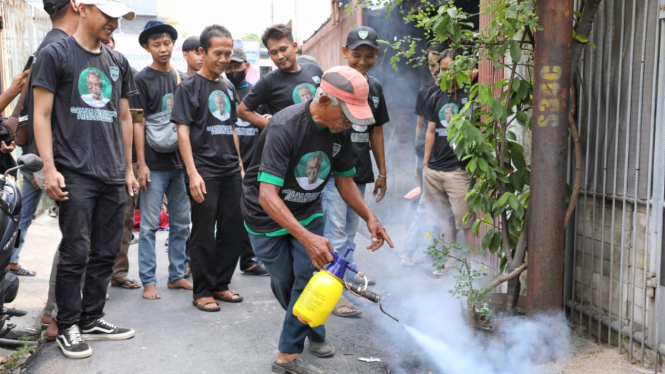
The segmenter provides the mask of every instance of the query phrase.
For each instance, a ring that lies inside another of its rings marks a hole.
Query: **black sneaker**
[[[86,340],[123,340],[132,338],[135,334],[135,331],[130,329],[120,328],[101,319],[95,319],[92,323],[85,325],[80,325],[81,333],[82,338]]]
[[[88,357],[92,355],[92,350],[88,344],[82,339],[78,326],[74,325],[66,329],[59,330],[56,340],[57,344],[61,349],[64,355],[69,358],[76,358],[76,359]]]

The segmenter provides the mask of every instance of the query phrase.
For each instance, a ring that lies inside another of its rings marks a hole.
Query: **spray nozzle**
[[[400,321],[391,315],[384,311],[381,301],[381,297],[380,295],[364,289],[359,285],[349,281],[344,282],[344,284],[349,291],[357,296],[362,297],[375,303],[378,303],[380,308],[381,312],[398,322]]]

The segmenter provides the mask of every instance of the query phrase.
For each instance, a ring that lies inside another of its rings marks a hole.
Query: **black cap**
[[[233,52],[231,59],[231,61],[238,62],[247,62],[247,57],[245,51],[241,48],[235,47],[237,48],[233,48]]]
[[[177,40],[178,34],[176,30],[170,25],[168,25],[161,21],[155,20],[149,20],[146,24],[143,30],[139,36],[139,44],[142,46],[148,43],[148,39],[151,35],[163,33],[168,33],[171,37],[174,42]]]
[[[361,26],[355,28],[350,31],[347,37],[345,45],[347,49],[355,49],[361,45],[368,45],[375,49],[379,48],[377,39],[378,37],[376,31],[372,28],[365,26]]]
[[[44,9],[49,15],[53,15],[66,6],[70,4],[70,0],[43,0],[44,8]]]
[[[194,51],[198,51],[200,47],[200,40],[198,36],[191,36],[184,40],[182,47],[182,51],[185,52]]]

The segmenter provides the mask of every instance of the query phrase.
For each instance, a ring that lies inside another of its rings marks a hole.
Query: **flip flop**
[[[213,301],[214,302],[209,302],[201,304],[200,304],[195,300],[191,301],[195,307],[200,310],[206,312],[217,312],[221,310],[221,309],[217,303]],[[215,304],[218,306],[214,308],[206,308],[204,307],[211,304]]]
[[[223,296],[216,293],[213,293],[213,298],[224,302],[233,303],[238,303],[242,302],[244,298],[242,297],[231,299],[226,298]],[[240,296],[239,294],[233,291],[230,292],[232,292],[234,296]]]
[[[125,279],[122,279],[117,282],[112,282],[111,285],[113,287],[118,287],[126,289],[138,289],[142,287],[140,286],[131,286],[131,284],[135,283],[135,279],[123,278]]]
[[[11,273],[16,275],[19,276],[35,277],[37,272],[31,271],[21,266],[20,267],[18,270],[10,270]]]
[[[346,298],[342,296],[331,313],[339,317],[345,318],[354,317],[363,313]],[[349,313],[339,313],[338,310],[343,307],[347,307],[346,308],[354,310],[353,312]]]
[[[258,264],[257,264],[250,270],[245,270],[241,272],[245,275],[265,276],[269,276],[269,274],[267,270],[262,266]]]
[[[401,265],[408,268],[413,267],[415,266],[415,262],[411,261],[407,255],[402,255],[398,258],[400,258]]]

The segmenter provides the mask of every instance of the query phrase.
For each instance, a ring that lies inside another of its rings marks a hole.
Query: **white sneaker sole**
[[[128,331],[128,332],[120,334],[87,334],[81,333],[81,338],[87,341],[98,340],[108,340],[112,341],[125,340],[135,337],[135,331],[133,330]]]
[[[71,352],[64,349],[59,340],[60,339],[56,339],[57,345],[60,347],[62,352],[66,357],[76,359],[80,359],[90,357],[92,354],[92,350],[90,347],[88,350],[80,352]]]

